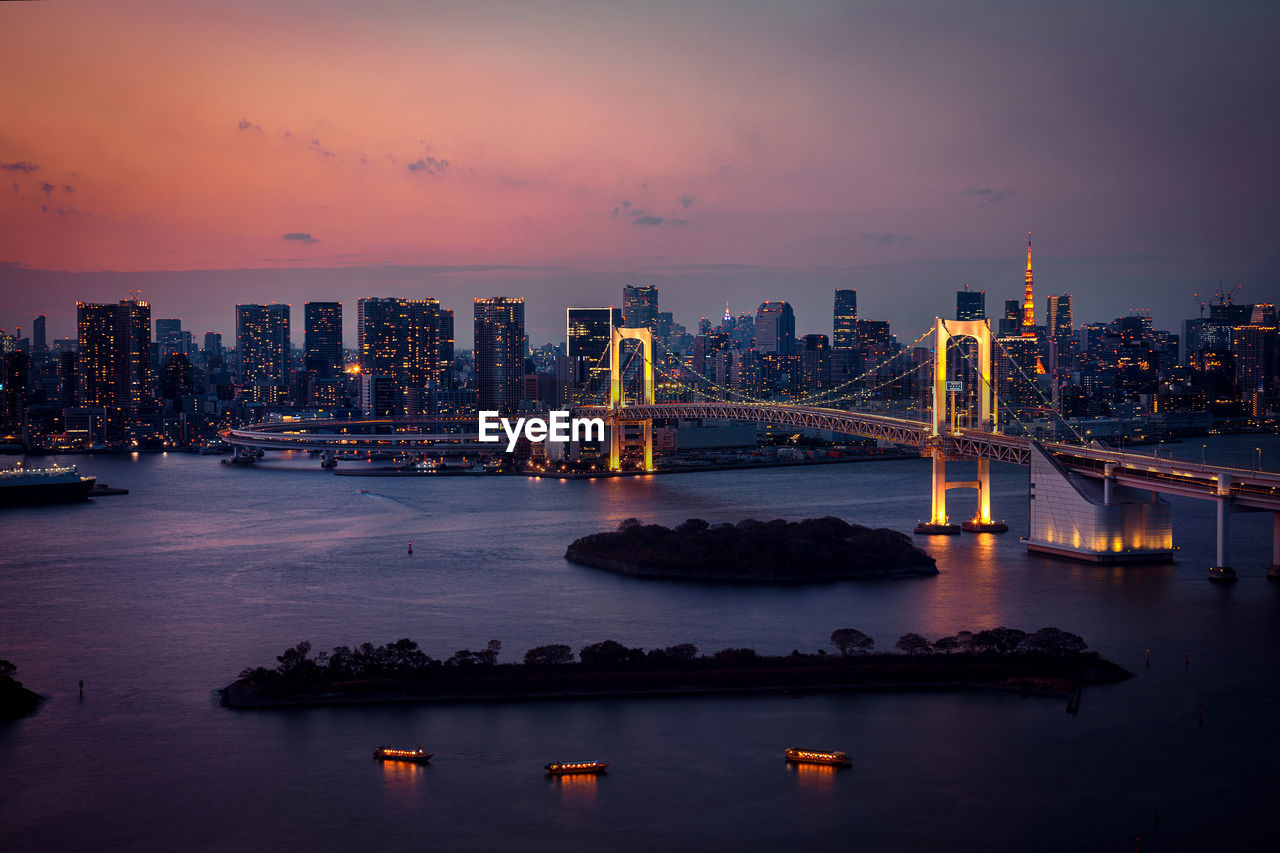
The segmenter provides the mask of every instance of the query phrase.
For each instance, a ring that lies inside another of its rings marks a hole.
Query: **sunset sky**
[[[890,320],[905,343],[937,314],[950,317],[962,282],[987,291],[990,315],[1021,292],[1026,232],[1035,233],[1037,294],[1073,292],[1079,320],[1109,319],[1145,307],[1167,328],[1199,313],[1193,294],[1242,283],[1244,301],[1280,301],[1280,120],[1279,3],[1196,3],[316,2],[47,2],[0,2],[0,327],[28,329],[35,313],[49,314],[50,338],[73,335],[75,299],[113,301],[140,287],[157,317],[179,316],[197,334],[212,327],[232,342],[236,301],[292,302],[296,340],[301,340],[301,302],[316,298],[349,302],[347,341],[353,342],[357,296],[438,297],[457,314],[459,346],[469,346],[472,296],[526,296],[530,341],[562,340],[565,305],[618,303],[625,283],[656,283],[679,321],[753,309],[764,299],[788,298],[797,307],[797,332],[831,332],[831,289],[855,287],[863,316]]]

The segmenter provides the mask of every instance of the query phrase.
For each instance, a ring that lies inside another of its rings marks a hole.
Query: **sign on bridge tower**
[[[655,404],[654,383],[653,343],[651,330],[645,328],[612,327],[610,350],[610,367],[611,373],[609,407],[615,414],[624,404],[623,369],[623,341],[634,340],[640,342],[639,354],[642,359],[640,368],[643,379],[641,400],[632,401],[636,404],[649,406]],[[621,471],[623,455],[639,445],[643,456],[643,471],[653,471],[653,459],[652,420],[623,420],[615,415],[610,420],[610,470]]]
[[[995,432],[997,420],[991,362],[992,338],[987,320],[949,321],[937,318],[935,322],[935,354],[932,417],[925,453],[933,458],[931,519],[916,526],[915,532],[929,534],[959,534],[962,529],[972,532],[1005,532],[1008,526],[991,518],[989,459],[977,459],[977,479],[973,481],[946,481],[946,463],[951,455],[951,437],[960,431],[956,410],[957,390],[948,379],[949,344],[954,340],[971,339],[976,342],[977,364],[971,374],[979,386],[974,394],[960,393],[960,401],[977,400],[977,429]],[[953,488],[972,488],[978,491],[977,508],[974,518],[959,525],[951,524],[946,510],[946,491]]]

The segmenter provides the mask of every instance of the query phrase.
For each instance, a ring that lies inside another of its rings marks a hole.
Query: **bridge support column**
[[[932,484],[931,517],[929,521],[919,523],[915,529],[915,533],[934,535],[955,535],[961,532],[960,525],[949,524],[946,509],[946,496],[947,484],[945,471],[946,459],[940,452],[932,457]]]
[[[1280,512],[1273,512],[1272,516],[1273,520],[1273,540],[1272,563],[1268,569],[1267,576],[1269,580],[1280,580]]]
[[[1216,503],[1217,515],[1217,531],[1216,564],[1210,567],[1208,576],[1210,581],[1224,583],[1235,582],[1237,578],[1235,571],[1229,564],[1230,528],[1231,507],[1230,500],[1231,476],[1219,473]]]
[[[990,461],[986,459],[977,459],[977,507],[974,519],[962,523],[961,527],[964,531],[979,533],[984,532],[993,533],[1008,532],[1008,525],[1002,521],[993,520],[991,514],[990,481]]]

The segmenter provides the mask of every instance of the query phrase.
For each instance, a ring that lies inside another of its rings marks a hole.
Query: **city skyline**
[[[9,3],[0,12],[15,42],[0,64],[17,85],[0,95],[7,123],[0,137],[0,325],[11,330],[47,313],[51,339],[71,333],[75,300],[116,301],[133,289],[190,329],[230,329],[234,303],[343,301],[380,294],[460,305],[478,295],[524,296],[531,339],[554,340],[564,306],[614,301],[626,284],[656,284],[677,317],[718,316],[726,298],[736,312],[782,297],[795,305],[798,331],[824,332],[830,290],[858,288],[864,315],[922,329],[962,284],[988,292],[992,304],[1019,295],[1022,234],[1035,232],[1037,285],[1045,292],[1072,292],[1080,316],[1113,317],[1146,307],[1163,327],[1197,313],[1193,294],[1243,283],[1245,301],[1268,301],[1280,270],[1270,199],[1279,182],[1267,148],[1277,119],[1262,106],[1278,80],[1264,44],[1280,13],[1271,8],[1180,8],[1143,16],[1121,8],[1036,9],[998,4],[960,8],[868,3],[744,9],[735,4],[599,6],[585,20],[568,6],[377,4],[373,14],[331,3],[263,10],[231,3],[213,17],[197,5],[136,2],[121,12],[86,4]],[[73,58],[49,64],[42,53],[53,40]]]

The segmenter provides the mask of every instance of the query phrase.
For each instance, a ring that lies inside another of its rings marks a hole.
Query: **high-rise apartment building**
[[[658,288],[654,286],[636,286],[626,285],[623,291],[623,311],[624,321],[627,327],[653,329],[657,319],[658,309]]]
[[[290,347],[290,305],[273,303],[268,305],[254,304],[238,304],[236,310],[236,345],[239,362],[240,384],[247,395],[256,402],[283,403],[288,394]]]
[[[304,366],[306,370],[315,372],[317,378],[330,378],[338,375],[343,370],[343,315],[341,302],[307,302],[304,307]]]
[[[831,341],[832,350],[850,351],[858,348],[858,341],[856,336],[857,312],[857,289],[836,289],[835,293],[833,319],[833,335]]]
[[[784,301],[771,301],[760,304],[755,319],[755,351],[762,353],[772,353],[780,355],[790,355],[796,353],[795,322],[794,313],[790,304]]]
[[[956,321],[970,321],[986,319],[985,302],[985,291],[971,291],[966,284],[964,289],[956,292]]]
[[[524,298],[491,297],[474,299],[474,357],[477,403],[480,410],[510,413],[517,409],[523,396],[525,350],[524,337]]]
[[[139,410],[151,404],[150,350],[151,346],[151,309],[147,302],[131,299],[112,304],[77,303],[78,363],[81,381],[79,389],[82,406],[103,409],[107,435],[118,438],[126,425],[137,416]]]
[[[453,315],[434,299],[362,298],[357,303],[358,343],[362,372],[366,375],[389,378],[398,397],[395,403],[386,402],[386,392],[382,394],[380,408],[406,414],[421,414],[420,410],[409,412],[410,390],[415,390],[414,399],[428,400],[427,388],[449,386],[452,375],[453,343]]]

